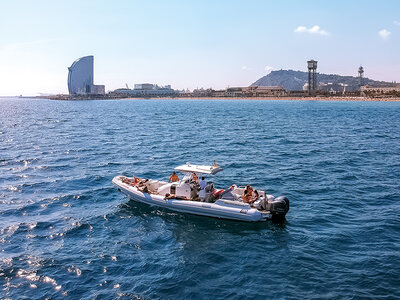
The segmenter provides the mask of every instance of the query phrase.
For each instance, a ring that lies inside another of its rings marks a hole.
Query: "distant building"
[[[346,90],[349,92],[354,91],[357,89],[357,86],[355,85],[349,87],[349,85],[344,83],[330,82],[324,83],[326,82],[320,82],[318,85],[318,89],[320,92],[327,93],[331,94],[331,95],[339,93],[343,93],[347,91]]]
[[[193,91],[192,95],[195,97],[258,97],[283,96],[287,95],[287,91],[281,86],[250,86],[248,87],[229,87],[224,90],[201,89],[197,89]]]
[[[362,97],[363,96],[368,96],[390,94],[400,94],[400,84],[393,84],[393,86],[382,87],[376,86],[367,85],[363,86],[360,87]]]
[[[215,90],[212,92],[212,96],[215,97],[225,97],[227,96],[226,91],[227,90]]]
[[[179,94],[179,92],[173,89],[172,89],[170,85],[163,86],[159,86],[155,84],[143,83],[141,84],[134,84],[134,89],[123,88],[117,89],[112,92],[114,94],[123,96],[140,97],[152,97],[175,96]]]
[[[243,95],[243,96],[256,97],[260,97],[279,96],[283,96],[287,95],[287,93],[284,87],[280,86],[250,86],[242,89]]]
[[[94,56],[86,56],[78,59],[68,68],[68,89],[70,95],[94,95],[105,94],[105,85],[94,85],[93,82]]]
[[[213,95],[211,95],[213,91],[211,88],[206,89],[202,88],[198,88],[193,90],[192,95],[194,97],[210,97]]]
[[[242,97],[243,95],[243,89],[245,89],[245,87],[230,87],[226,89],[226,93],[225,91],[227,97]]]
[[[156,87],[154,86],[156,85],[147,83],[143,83],[141,84],[134,84],[134,89],[137,90],[152,90]],[[166,86],[166,87],[170,88],[170,85]]]

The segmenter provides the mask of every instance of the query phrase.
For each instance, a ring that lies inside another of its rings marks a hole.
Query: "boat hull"
[[[117,176],[112,181],[119,191],[125,194],[128,198],[138,202],[144,203],[152,206],[156,206],[178,212],[210,217],[223,219],[227,219],[241,221],[254,222],[265,221],[273,218],[270,213],[263,213],[254,208],[252,208],[247,204],[239,202],[235,203],[232,201],[222,200],[218,200],[214,203],[210,203],[176,199],[166,199],[162,196],[153,194],[143,193],[135,187],[122,182],[121,177]]]

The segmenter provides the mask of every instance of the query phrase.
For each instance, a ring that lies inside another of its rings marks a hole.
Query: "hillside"
[[[308,72],[289,70],[279,70],[277,71],[273,71],[267,75],[261,78],[254,82],[251,86],[282,86],[289,91],[302,90],[304,84],[308,82]],[[327,74],[317,73],[317,81],[320,86],[324,86],[329,84],[329,87],[334,87],[340,88],[342,84],[347,84],[346,91],[354,91],[359,90],[359,78],[354,76],[344,76],[333,74]],[[393,84],[389,82],[380,81],[376,81],[368,78],[364,78],[364,84],[372,85],[377,86],[390,86]]]

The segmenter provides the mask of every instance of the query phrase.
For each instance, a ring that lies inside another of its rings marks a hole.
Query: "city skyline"
[[[115,3],[100,1],[57,3],[50,1],[16,1],[2,3],[0,51],[0,95],[36,95],[40,93],[67,93],[68,68],[76,58],[91,55],[96,57],[94,80],[105,85],[107,91],[133,84],[147,82],[163,85],[169,84],[176,89],[193,89],[199,87],[220,89],[229,86],[247,86],[272,70],[289,69],[307,71],[306,61],[312,58],[318,60],[318,72],[325,73],[357,76],[358,66],[363,65],[365,69],[365,76],[377,80],[400,82],[400,59],[397,53],[400,47],[400,3],[396,1],[363,1],[324,3],[313,1],[288,1],[277,3],[270,1],[227,1],[192,3],[177,1],[164,2],[158,1],[119,1]]]

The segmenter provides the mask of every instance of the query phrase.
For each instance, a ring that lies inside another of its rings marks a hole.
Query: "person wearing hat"
[[[175,170],[170,177],[168,182],[175,182],[179,181],[179,177],[178,176],[175,172]]]

